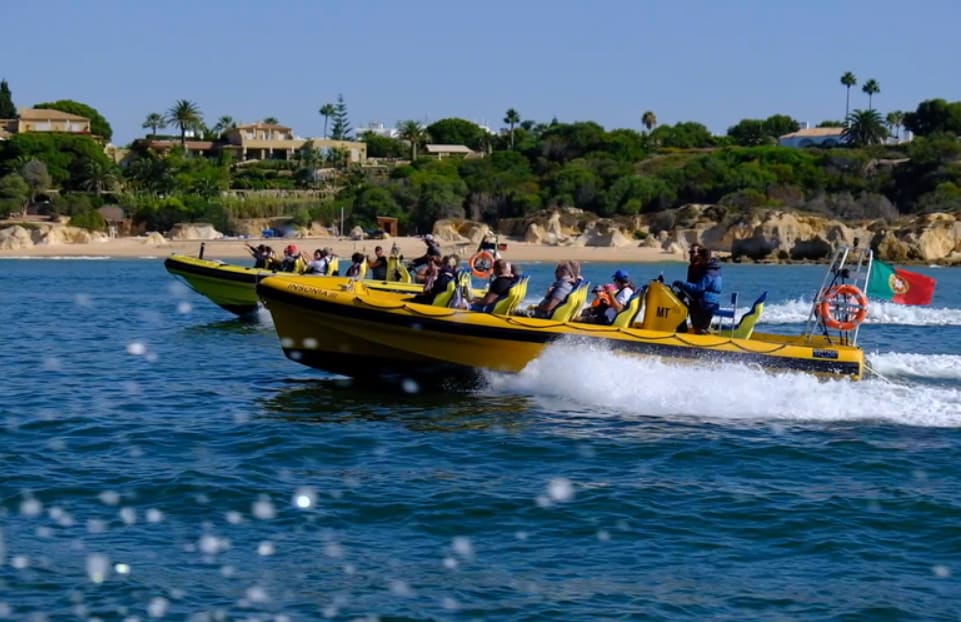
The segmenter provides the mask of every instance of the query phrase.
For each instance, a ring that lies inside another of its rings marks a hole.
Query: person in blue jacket
[[[690,298],[689,309],[691,317],[691,326],[694,334],[707,334],[714,314],[719,307],[722,284],[721,267],[717,259],[712,257],[709,249],[703,247],[698,249],[699,258],[703,266],[703,271],[699,279],[695,282],[675,281],[673,285]]]

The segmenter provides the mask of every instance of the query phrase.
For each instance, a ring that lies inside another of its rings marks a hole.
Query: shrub
[[[83,228],[89,231],[105,231],[108,226],[102,215],[98,212],[92,209],[84,208],[71,215],[69,223],[72,226]]]

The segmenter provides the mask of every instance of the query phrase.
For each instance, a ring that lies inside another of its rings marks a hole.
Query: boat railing
[[[823,335],[830,342],[836,339],[841,345],[856,345],[861,323],[866,316],[867,308],[866,290],[873,261],[873,253],[870,248],[859,247],[856,239],[853,247],[843,246],[836,249],[814,298],[805,326],[804,334],[811,341],[815,335]]]

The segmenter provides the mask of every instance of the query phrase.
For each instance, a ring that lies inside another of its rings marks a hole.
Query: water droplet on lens
[[[293,501],[296,508],[307,509],[313,507],[316,503],[316,492],[313,488],[303,487],[296,490]]]
[[[108,575],[110,570],[110,564],[109,560],[105,555],[99,554],[90,554],[86,560],[86,570],[88,578],[95,583],[102,583]]]
[[[252,504],[252,514],[257,518],[263,520],[273,519],[276,515],[276,511],[272,503],[268,497],[262,495]]]
[[[559,477],[551,480],[548,485],[548,494],[551,500],[558,502],[563,502],[570,501],[574,495],[574,489],[570,479]]]

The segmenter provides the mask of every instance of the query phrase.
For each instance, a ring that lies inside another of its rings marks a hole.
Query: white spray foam
[[[926,306],[895,304],[897,303],[872,300],[868,304],[867,324],[907,325],[922,326],[937,326],[961,324],[961,309],[949,308],[934,308]],[[794,324],[803,323],[808,319],[812,304],[810,300],[800,298],[781,303],[765,305],[759,324]]]
[[[600,406],[605,412],[630,417],[691,417],[701,419],[739,420],[752,419],[790,421],[887,421],[907,425],[939,427],[961,427],[961,391],[951,388],[897,384],[874,378],[858,382],[841,379],[823,379],[801,372],[773,372],[743,365],[668,361],[653,357],[642,357],[610,352],[602,347],[568,343],[549,346],[541,356],[516,375],[490,374],[490,387],[499,392],[509,391],[584,405],[578,417],[590,416]]]
[[[961,381],[961,355],[933,354],[889,353],[879,354],[875,353],[866,356],[873,370],[888,378],[903,377],[924,378],[940,380],[952,380]]]

